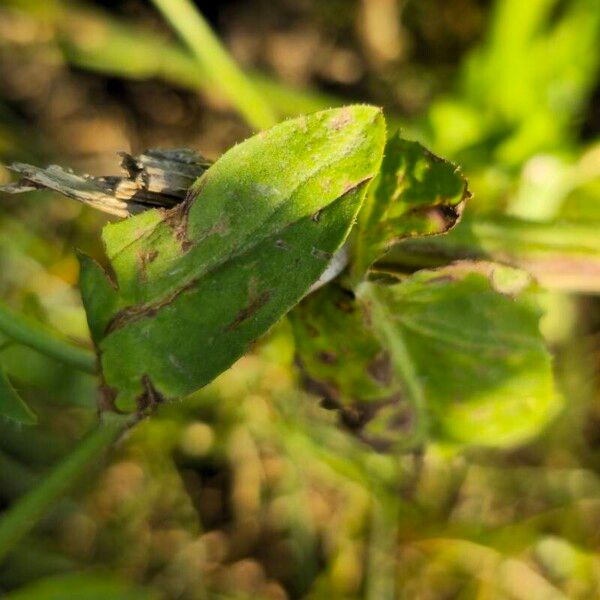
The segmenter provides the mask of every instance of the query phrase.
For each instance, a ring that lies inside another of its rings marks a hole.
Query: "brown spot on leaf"
[[[353,291],[341,286],[337,286],[337,289],[340,293],[338,298],[334,302],[335,306],[341,311],[348,314],[353,313],[356,307],[355,300],[355,295]]]
[[[353,112],[347,107],[340,110],[336,116],[329,122],[328,127],[336,131],[341,129],[347,125],[353,120],[352,113]]]
[[[340,421],[356,436],[375,450],[379,452],[386,452],[391,450],[397,441],[400,442],[403,436],[409,433],[414,424],[414,412],[410,407],[399,393],[378,402],[344,407],[340,412]],[[394,413],[387,418],[386,425],[381,436],[370,434],[367,429],[368,424],[375,419],[382,410],[393,406]]]
[[[100,414],[107,412],[120,413],[116,406],[115,402],[117,394],[116,390],[107,385],[103,378],[99,387],[98,410]]]
[[[378,383],[384,386],[388,386],[391,384],[393,371],[392,370],[390,355],[386,352],[380,352],[373,361],[371,361],[367,367],[368,374]]]
[[[319,336],[319,330],[313,325],[311,323],[305,322],[304,326],[308,334],[311,338],[315,338]]]
[[[318,381],[308,376],[305,371],[302,371],[303,375],[302,380],[302,385],[306,391],[322,398],[321,405],[328,410],[340,409],[340,392],[334,384],[322,381]]]
[[[196,286],[198,283],[198,279],[194,279],[159,302],[154,304],[138,305],[134,305],[126,307],[115,314],[109,322],[106,328],[106,335],[130,323],[146,318],[154,316],[163,307],[170,304],[179,296]]]
[[[401,405],[403,398],[399,393],[379,401],[366,403],[362,401],[360,405],[356,404],[342,408],[340,415],[342,422],[356,433],[358,433],[364,428],[366,424],[373,420],[382,409],[396,404]]]
[[[331,351],[320,351],[317,355],[319,361],[325,364],[329,364],[329,365],[337,363],[338,358],[335,352]]]
[[[138,411],[138,415],[141,417],[151,413],[162,403],[166,400],[164,397],[156,388],[147,374],[143,374],[141,381],[144,390],[142,394],[136,399],[136,403]]]
[[[316,258],[320,260],[324,260],[327,261],[331,260],[331,259],[333,255],[329,252],[313,247],[311,250],[311,255]]]
[[[225,328],[229,332],[234,330],[253,315],[263,306],[269,301],[271,295],[269,291],[265,290],[264,292],[250,300],[248,305],[240,310],[233,321]]]
[[[140,251],[138,254],[140,265],[140,274],[142,279],[146,280],[147,276],[147,266],[151,263],[158,257],[159,253],[157,250],[147,250],[145,251]]]
[[[183,202],[167,212],[164,222],[171,227],[175,238],[182,245],[182,249],[186,251],[184,247],[190,243],[187,239],[187,232],[189,211],[191,207],[191,200],[187,197]]]
[[[450,275],[439,275],[441,276],[434,277],[426,281],[427,284],[433,284],[450,283],[454,281],[454,277]]]
[[[187,238],[188,230],[188,226],[189,212],[194,201],[198,198],[207,182],[208,177],[206,174],[198,183],[193,185],[188,191],[185,200],[168,211],[164,220],[172,229],[175,237],[181,244],[183,252],[189,251],[194,242]]]

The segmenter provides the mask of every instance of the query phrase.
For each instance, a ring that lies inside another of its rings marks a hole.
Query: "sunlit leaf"
[[[29,425],[35,424],[37,420],[36,416],[21,398],[10,382],[2,369],[0,367],[0,418],[4,418],[19,423]]]
[[[380,174],[370,189],[359,217],[359,224],[354,255],[354,271],[358,279],[373,262],[386,253],[394,243],[405,238],[443,233],[455,225],[461,215],[464,203],[470,196],[466,182],[455,165],[433,154],[417,142],[404,140],[397,133],[387,143]]]
[[[114,275],[114,286],[91,259],[82,258],[81,286],[91,331],[100,354],[104,379],[121,409],[143,408],[163,398],[178,398],[203,386],[240,357],[254,341],[294,305],[318,278],[346,237],[361,204],[365,186],[378,171],[386,133],[381,110],[367,106],[353,106],[285,122],[234,147],[197,180],[185,203],[170,211],[154,209],[104,228],[103,238]]]
[[[545,347],[538,325],[540,314],[532,293],[530,279],[524,272],[497,264],[464,262],[437,270],[418,272],[404,282],[389,286],[365,282],[359,291],[359,298],[403,382],[405,392],[424,419],[428,419],[430,435],[457,443],[493,446],[508,446],[522,442],[537,434],[557,412],[559,401],[553,383],[550,355]]]

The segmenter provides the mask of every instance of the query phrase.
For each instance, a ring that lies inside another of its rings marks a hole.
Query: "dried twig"
[[[9,193],[19,193],[42,189],[50,189],[94,207],[102,211],[121,217],[126,217],[154,207],[172,207],[184,199],[188,190],[196,178],[206,171],[210,165],[209,161],[193,150],[185,149],[150,149],[136,156],[121,152],[124,176],[95,177],[88,175],[78,175],[71,170],[55,165],[43,168],[21,163],[14,163],[8,168],[20,175],[19,181],[5,186],[0,186],[0,190]]]

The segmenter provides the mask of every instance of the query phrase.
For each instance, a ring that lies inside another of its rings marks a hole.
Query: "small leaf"
[[[109,284],[98,265],[87,258],[82,261],[81,289],[94,341],[98,347],[104,379],[121,410],[143,409],[154,401],[181,397],[205,385],[242,355],[250,345],[306,294],[344,241],[360,207],[366,185],[379,169],[385,138],[385,127],[381,111],[375,107],[356,106],[327,111],[285,122],[231,149],[196,181],[185,202],[172,210],[154,209],[105,227],[103,234],[115,281]]]
[[[355,245],[353,271],[355,280],[359,280],[372,263],[386,253],[392,245],[404,238],[444,233],[454,226],[460,218],[465,201],[470,197],[466,182],[455,165],[433,154],[417,142],[404,140],[397,133],[388,140],[380,173],[370,189],[359,217],[359,226]]]
[[[418,272],[404,282],[390,286],[366,283],[359,289],[359,297],[383,345],[390,353],[395,370],[402,379],[405,392],[421,413],[429,418],[431,434],[450,442],[487,446],[511,446],[525,441],[538,434],[556,413],[560,404],[553,382],[550,357],[538,328],[540,313],[533,296],[529,277],[524,272],[497,264],[464,262],[437,270]]]
[[[368,324],[361,306],[355,300],[353,294],[336,284],[332,283],[311,294],[289,313],[295,338],[297,361],[301,369],[306,387],[324,398],[324,407],[338,409],[341,423],[361,439],[378,450],[389,450],[401,446],[409,437],[414,420],[411,408],[404,397],[401,384],[394,370],[389,352],[384,348]]]
[[[34,425],[37,421],[36,416],[21,398],[8,379],[1,367],[0,369],[0,417],[22,424],[29,425]]]

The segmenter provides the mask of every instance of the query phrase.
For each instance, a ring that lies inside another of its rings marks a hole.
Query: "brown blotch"
[[[175,237],[181,244],[183,252],[187,252],[193,244],[193,241],[187,239],[189,212],[193,203],[201,193],[207,181],[207,176],[205,175],[198,184],[191,187],[188,192],[184,200],[173,208],[169,210],[164,220],[172,229]]]
[[[98,412],[101,414],[105,412],[120,413],[122,412],[116,407],[116,402],[117,393],[115,389],[107,385],[103,378],[99,387],[98,408]]]
[[[120,310],[112,318],[107,325],[105,333],[106,335],[130,323],[156,315],[160,309],[176,300],[182,294],[195,287],[198,283],[198,279],[194,279],[180,288],[164,299],[154,304],[138,305],[133,305]]]
[[[320,333],[318,329],[312,324],[305,319],[302,319],[304,328],[310,338],[315,338],[319,337]]]
[[[328,261],[332,259],[333,255],[329,252],[313,247],[311,250],[311,256],[320,260]]]
[[[295,362],[301,374],[301,385],[309,393],[322,397],[321,406],[327,409],[340,409],[340,391],[332,384],[314,379],[308,375],[302,360],[300,356],[296,353],[295,358]]]
[[[351,109],[345,108],[340,110],[338,114],[329,122],[328,126],[330,129],[339,130],[353,121]]]
[[[143,374],[141,381],[144,391],[136,400],[137,409],[140,416],[144,416],[153,412],[156,408],[158,406],[165,401],[164,397],[156,388],[147,374]]]
[[[367,373],[378,383],[384,386],[388,386],[391,384],[393,371],[392,370],[390,355],[386,352],[380,352],[373,361],[370,362],[367,367]]]
[[[264,291],[263,293],[251,300],[247,306],[241,309],[233,321],[225,328],[229,332],[234,330],[253,315],[263,306],[269,301],[271,295],[269,291]]]
[[[180,204],[169,211],[165,217],[164,222],[172,229],[175,239],[182,245],[182,249],[186,251],[183,247],[191,242],[187,239],[187,230],[189,213],[191,206],[191,202],[188,197]]]
[[[332,351],[321,351],[316,355],[319,361],[325,364],[334,364],[337,362],[338,358],[336,353]]]
[[[350,314],[354,312],[356,308],[355,299],[355,294],[350,290],[344,287],[338,286],[337,289],[340,293],[340,297],[335,300],[334,304],[336,308],[345,313]]]
[[[453,276],[449,275],[439,275],[441,276],[434,277],[425,281],[426,284],[433,284],[450,283],[454,281],[455,279]]]
[[[140,251],[138,254],[140,265],[140,271],[141,277],[145,280],[147,277],[147,266],[151,263],[158,257],[159,253],[157,250],[147,250],[145,251]]]
[[[403,399],[402,394],[398,393],[377,402],[363,403],[359,406],[355,405],[341,408],[340,415],[342,423],[351,429],[355,433],[360,433],[369,422],[374,419],[378,412],[387,407],[394,405],[401,406]]]
[[[186,252],[200,242],[213,235],[218,235],[223,236],[229,232],[229,223],[226,218],[222,218],[208,228],[196,235],[194,241],[187,238],[181,241],[181,247],[184,252]]]

